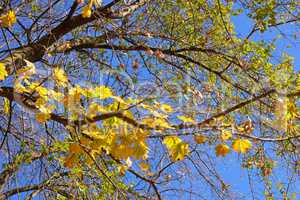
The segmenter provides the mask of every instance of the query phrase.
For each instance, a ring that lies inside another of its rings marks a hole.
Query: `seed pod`
[[[123,69],[125,69],[125,64],[121,63],[120,65],[119,63],[119,67]]]
[[[134,62],[133,60],[132,66],[134,70],[137,70],[139,66],[139,64],[137,60],[135,60]]]
[[[151,49],[147,49],[146,53],[149,55],[153,55],[154,53]]]
[[[154,53],[156,57],[161,59],[165,58],[165,56],[160,50],[156,50]]]
[[[151,38],[152,37],[150,33],[148,32],[145,33],[146,37]]]

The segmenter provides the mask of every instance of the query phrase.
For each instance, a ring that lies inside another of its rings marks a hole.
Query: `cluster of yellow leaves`
[[[40,111],[36,113],[36,119],[39,123],[43,123],[47,121],[47,120],[51,118],[51,115],[52,111],[57,107],[53,104],[50,104],[49,101],[51,100],[50,97],[50,92],[51,90],[42,86],[40,85],[42,84],[35,82],[31,82],[26,89],[28,90],[26,91],[32,94],[36,92],[39,96],[40,97],[36,100],[35,105],[39,110]],[[54,92],[55,91],[51,92],[54,93]]]
[[[90,120],[102,113],[113,112],[124,109],[124,115],[129,118],[134,119],[132,113],[126,109],[132,103],[136,103],[139,101],[132,99],[126,100],[114,95],[110,88],[100,85],[93,88],[84,88],[78,85],[74,87],[69,88],[68,93],[65,95],[42,86],[42,82],[30,82],[29,79],[31,75],[35,73],[35,66],[30,62],[25,60],[27,66],[17,72],[18,77],[16,84],[17,91],[32,93],[37,93],[40,97],[36,100],[35,105],[39,110],[35,117],[38,122],[43,123],[50,119],[52,112],[57,107],[49,102],[54,100],[68,108],[69,115],[71,120],[86,119]],[[146,141],[149,133],[133,127],[117,117],[113,117],[103,121],[100,127],[95,123],[90,123],[80,128],[83,135],[80,140],[69,145],[68,155],[65,159],[65,166],[71,168],[77,165],[83,156],[89,164],[96,154],[106,153],[110,155],[114,158],[126,163],[126,165],[120,167],[120,171],[124,172],[131,164],[131,159],[140,160],[147,160],[149,150]],[[154,128],[160,127],[162,129],[174,129],[168,120],[168,114],[172,113],[173,109],[170,105],[154,102],[153,106],[142,103],[137,105],[150,112],[150,116],[143,118],[142,123]],[[163,143],[167,148],[173,162],[183,160],[185,156],[189,154],[189,145],[176,136],[168,136],[164,138]],[[233,150],[239,153],[245,153],[253,146],[249,140],[241,139],[235,139],[232,145]],[[52,75],[56,84],[63,87],[67,87],[68,79],[63,69],[55,68]],[[218,144],[215,149],[217,156],[225,156],[230,152],[230,148],[225,144]],[[223,141],[231,139],[233,134],[229,131],[223,130],[220,136]],[[204,144],[207,140],[205,135],[195,135],[194,139],[197,144]],[[115,101],[104,106],[90,100],[96,99],[100,100],[104,100],[109,98]],[[193,118],[185,116],[178,116],[176,117],[185,123],[196,123]],[[142,171],[148,171],[150,167],[145,161],[139,163],[139,166]],[[7,76],[3,63],[0,67],[0,73],[3,77]],[[82,101],[84,98],[90,101],[89,106],[83,108]],[[90,155],[87,155],[87,149]]]
[[[79,166],[79,160],[82,155],[85,156],[85,161],[89,164],[91,164],[93,161],[92,157],[93,159],[95,156],[95,151],[92,151],[88,152],[87,149],[85,149],[91,142],[88,138],[84,137],[81,137],[78,143],[71,143],[69,146],[68,156],[66,158],[65,156],[64,164],[66,167],[71,168],[76,167],[74,166]],[[88,155],[89,154],[91,155]]]
[[[233,141],[232,146],[233,150],[239,153],[245,153],[251,149],[252,148],[252,144],[249,140],[245,139],[240,139],[240,138]],[[217,156],[221,156],[225,157],[229,152],[230,154],[230,147],[228,145],[224,144],[219,144],[215,147],[215,151]]]
[[[5,65],[2,63],[0,63],[0,80],[4,80],[8,75],[7,71],[6,70]]]
[[[51,99],[61,100],[61,98],[58,98],[62,96],[62,95],[48,88],[43,87],[41,82],[31,82],[30,79],[32,75],[36,72],[34,64],[29,61],[25,60],[24,61],[27,65],[16,72],[17,78],[15,82],[15,89],[18,93],[22,93],[25,92],[32,95],[37,94],[39,95],[37,100],[35,101],[35,105],[38,109],[37,113],[36,114],[36,120],[41,123],[43,123],[47,121],[47,120],[51,118],[51,113],[55,108],[55,106],[48,103]]]
[[[116,135],[113,145],[111,147],[111,153],[115,158],[120,159],[127,159],[130,157],[132,157],[137,160],[143,159],[144,160],[148,158],[148,146],[146,142],[146,140],[148,133],[147,133],[140,130],[139,131],[135,131],[130,133],[126,133],[126,132]]]
[[[183,160],[185,156],[189,154],[189,145],[181,140],[179,137],[175,136],[168,136],[164,138],[163,143],[164,144],[165,144],[171,157],[172,161],[174,161],[174,162],[179,160]]]
[[[144,116],[143,121],[142,119],[142,124],[144,124],[154,129],[159,132],[165,129],[174,129],[170,123],[169,122],[168,118],[169,114],[173,112],[173,108],[169,105],[167,104],[163,104],[156,102],[155,102],[152,104],[141,103],[137,104],[137,105],[146,110],[147,116]]]
[[[101,85],[91,88],[84,88],[78,85],[69,88],[68,93],[64,95],[57,91],[52,90],[43,86],[43,82],[35,82],[31,80],[32,75],[35,74],[35,65],[25,59],[26,66],[17,72],[18,77],[15,83],[18,92],[22,93],[25,92],[29,94],[38,94],[38,98],[34,103],[38,111],[36,114],[36,121],[43,123],[50,119],[53,112],[56,107],[53,101],[63,104],[68,110],[69,118],[73,121],[86,118],[91,119],[99,114],[126,109],[130,103],[136,103],[136,100],[130,99],[125,102],[122,98],[113,95],[111,89]],[[119,160],[125,161],[126,165],[120,167],[120,172],[125,170],[132,164],[130,159],[145,160],[148,156],[148,146],[146,142],[148,133],[141,130],[137,131],[118,118],[113,117],[103,121],[101,128],[95,123],[89,124],[81,127],[81,131],[83,135],[80,140],[69,145],[69,149],[68,154],[64,160],[65,166],[71,168],[79,165],[81,159],[88,163],[92,163],[93,159],[97,154],[106,153]],[[58,86],[67,87],[68,79],[63,69],[59,68],[54,68],[52,75],[53,79]],[[93,102],[93,99],[104,100],[110,98],[115,101],[105,106],[100,105],[99,103]],[[162,118],[156,120],[158,126],[169,127],[167,122]],[[172,108],[166,104],[161,107],[166,112],[171,112]],[[133,116],[130,111],[126,110],[123,115],[133,119]],[[141,170],[146,171],[149,167],[144,163],[140,163]],[[86,109],[82,103],[84,99],[91,101]]]
[[[98,128],[96,124],[90,124],[84,128],[82,133],[88,137],[83,137],[84,139],[82,143],[82,138],[78,143],[74,143],[70,146],[69,150],[68,155],[65,159],[65,166],[71,168],[75,166],[79,159],[80,155],[84,155],[87,153],[82,150],[82,145],[83,143],[87,151],[91,152],[93,157],[97,154],[105,153],[112,156],[115,159],[122,160],[126,162],[126,166],[121,167],[119,170],[124,172],[131,164],[131,158],[138,160],[143,160],[147,159],[148,155],[148,146],[146,140],[148,134],[140,129],[136,130],[132,130],[129,134],[127,131],[127,127],[123,127],[122,126],[123,130],[113,131],[111,130],[106,133],[103,132],[102,129]],[[141,168],[143,167],[143,170],[146,170],[146,166],[144,164]],[[88,155],[84,157],[88,160]],[[90,160],[87,161],[90,162]]]
[[[81,103],[84,98],[88,100],[93,99],[98,99],[103,100],[108,98],[112,98],[117,101],[121,101],[121,98],[114,96],[111,90],[105,86],[99,85],[95,87],[83,88],[78,85],[68,88],[68,93],[64,95],[61,92],[50,89],[43,86],[44,81],[37,82],[31,81],[32,76],[36,73],[35,65],[27,60],[23,60],[27,65],[16,72],[17,78],[15,82],[15,88],[18,93],[23,93],[25,92],[33,95],[38,94],[38,98],[35,102],[35,106],[40,110],[36,113],[36,120],[41,123],[45,122],[51,118],[51,113],[56,109],[58,105],[62,103],[69,111],[68,115],[69,119],[75,121],[82,117],[84,118],[89,115],[92,108],[97,108],[97,110],[93,110],[94,116],[99,111],[103,112],[106,111],[110,111],[110,108],[102,109],[94,104],[85,111]],[[58,86],[66,87],[68,83],[68,78],[65,72],[62,68],[54,68],[52,75],[53,79]],[[6,77],[7,73],[4,65],[0,63],[0,76]]]
[[[15,22],[16,22],[16,19],[15,12],[12,10],[8,11],[4,16],[3,14],[0,18],[0,25],[1,27],[5,27],[7,28],[12,27]]]

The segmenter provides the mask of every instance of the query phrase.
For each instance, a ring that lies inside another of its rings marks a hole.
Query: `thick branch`
[[[139,8],[147,2],[147,0],[139,1],[129,6],[124,10],[111,11],[110,8],[120,1],[115,0],[111,3],[99,8],[93,12],[91,17],[87,18],[82,17],[82,14],[68,18],[52,30],[35,43],[25,47],[18,49],[10,55],[0,61],[1,63],[5,64],[7,70],[10,75],[16,70],[20,69],[24,64],[24,59],[28,60],[31,62],[35,62],[41,59],[44,55],[47,49],[57,41],[63,36],[68,33],[81,26],[91,22],[102,16],[110,18],[113,18],[119,15],[123,16],[127,14],[129,9],[131,13],[132,12]]]

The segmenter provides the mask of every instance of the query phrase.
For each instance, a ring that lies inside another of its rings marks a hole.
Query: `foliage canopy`
[[[300,2],[293,0],[282,1],[276,0],[240,0],[104,0],[48,0],[32,1],[5,0],[1,2],[0,21],[1,32],[0,67],[0,102],[2,106],[0,117],[1,143],[0,199],[6,199],[17,195],[22,199],[248,199],[296,199],[299,191],[300,159],[300,129],[299,118],[300,76],[296,69],[293,57],[284,49],[279,49],[278,44],[288,41],[292,44],[297,39],[300,11]],[[249,176],[241,191],[234,187],[239,183],[230,177],[240,173]],[[242,22],[248,19],[250,27],[245,28]],[[240,29],[250,30],[245,34],[241,34]],[[290,35],[280,31],[283,26]]]

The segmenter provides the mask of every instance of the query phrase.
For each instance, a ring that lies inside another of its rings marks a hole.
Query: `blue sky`
[[[300,43],[299,39],[293,38],[295,36],[300,37],[300,25],[290,24],[283,25],[271,28],[265,32],[262,33],[258,31],[255,34],[254,33],[250,39],[254,41],[261,41],[259,40],[271,41],[280,35],[280,37],[275,44],[276,48],[274,53],[274,57],[280,57],[283,52],[287,52],[289,55],[294,57],[295,70],[300,70],[300,56],[299,51]],[[232,17],[232,20],[235,25],[235,30],[238,36],[244,38],[248,35],[251,30],[253,26],[253,21],[248,17],[245,12],[239,15]]]

